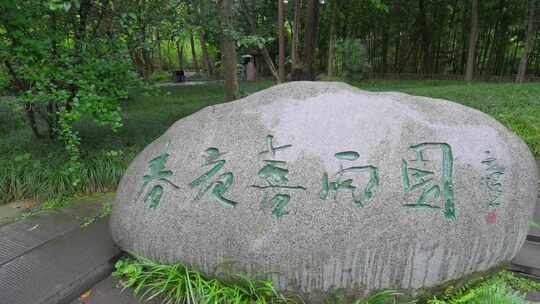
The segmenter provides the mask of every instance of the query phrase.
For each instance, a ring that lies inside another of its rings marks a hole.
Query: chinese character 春
[[[168,178],[174,175],[172,171],[166,169],[166,163],[170,154],[164,152],[149,162],[150,173],[143,176],[143,184],[138,196],[142,193],[148,184],[152,183],[156,183],[147,194],[144,200],[148,207],[154,209],[158,207],[164,190],[163,184],[167,184],[175,189],[179,189],[179,187],[170,181]]]
[[[379,177],[378,168],[370,165],[360,166],[353,166],[344,168],[343,163],[341,163],[339,171],[334,175],[336,180],[330,181],[329,178],[328,173],[324,172],[322,179],[322,190],[319,197],[325,201],[332,192],[335,200],[337,196],[340,191],[350,193],[353,204],[357,207],[362,207],[373,198],[375,189],[379,184]],[[343,161],[355,161],[359,158],[359,154],[354,151],[346,151],[334,154],[336,158]],[[355,176],[364,172],[369,173],[369,180],[363,188],[358,185],[354,178]]]
[[[402,159],[402,175],[404,192],[407,198],[413,198],[413,202],[406,203],[405,206],[432,209],[443,209],[445,217],[450,220],[455,219],[452,177],[453,163],[453,157],[451,147],[445,143],[423,143],[409,146],[409,151],[414,152],[415,158],[409,161]],[[435,153],[432,151],[439,152],[441,160],[440,163],[434,161],[426,158],[426,153]]]
[[[212,166],[212,168],[194,180],[189,184],[191,188],[201,187],[194,200],[198,200],[204,196],[204,194],[210,191],[212,198],[227,207],[234,207],[238,203],[224,197],[225,193],[227,192],[234,182],[234,175],[229,171],[225,172],[218,176],[216,180],[212,181],[211,180],[223,167],[227,161],[219,158],[226,153],[220,153],[219,149],[212,147],[205,150],[206,155],[204,156],[205,160],[203,167]]]

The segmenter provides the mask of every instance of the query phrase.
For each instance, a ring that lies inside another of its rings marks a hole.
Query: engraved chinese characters
[[[284,210],[291,198],[291,197],[286,190],[306,190],[306,188],[302,186],[294,186],[288,185],[289,181],[288,176],[289,172],[287,162],[281,160],[271,159],[264,159],[265,165],[261,168],[257,174],[260,177],[265,179],[267,185],[252,185],[251,187],[265,190],[262,205],[266,206],[270,205],[272,216],[276,218],[280,218],[289,213]],[[293,147],[289,144],[275,147],[273,144],[274,137],[271,135],[267,135],[266,140],[266,147],[267,149],[259,153],[259,155],[265,155],[269,154],[270,158],[275,158],[276,153],[281,150]]]
[[[446,219],[453,221],[456,217],[452,180],[453,168],[453,156],[451,146],[445,143],[421,143],[412,145],[408,149],[413,158],[402,160],[402,181],[405,201],[402,206],[435,210],[441,208]],[[319,194],[320,200],[326,200],[330,197],[336,200],[341,193],[347,194],[355,207],[363,207],[372,200],[380,182],[379,170],[377,166],[358,164],[359,153],[355,151],[343,151],[334,154],[335,159],[340,162],[338,171],[330,175],[326,171],[322,175],[321,188]],[[272,217],[278,219],[290,213],[286,209],[293,191],[307,191],[307,187],[289,184],[289,168],[287,162],[279,159],[277,154],[286,149],[293,148],[292,144],[274,145],[274,135],[267,135],[265,139],[265,149],[257,154],[263,157],[263,165],[256,175],[265,181],[261,184],[253,184],[249,187],[264,191],[261,207],[270,208]],[[205,150],[203,167],[210,168],[190,183],[189,187],[199,189],[193,200],[198,201],[209,192],[212,199],[227,207],[235,207],[238,202],[224,196],[234,182],[234,174],[228,170],[217,176],[226,164],[225,153],[214,146]],[[499,205],[496,201],[502,193],[499,177],[504,173],[504,169],[495,164],[496,159],[491,157],[481,162],[488,166],[486,170],[487,174],[483,181],[489,192],[489,206]],[[173,176],[172,171],[163,169],[169,154],[164,153],[150,162],[151,174],[144,176],[143,188],[151,181],[156,180],[165,182],[178,189],[176,185],[164,177]],[[163,193],[163,187],[156,184],[145,199],[150,208],[156,208]],[[439,162],[432,159],[426,155],[432,155],[439,154]]]
[[[195,200],[199,200],[204,194],[210,191],[213,199],[228,207],[234,207],[237,203],[224,197],[225,194],[234,182],[234,177],[233,173],[228,171],[223,173],[214,181],[210,181],[222,168],[225,165],[226,161],[222,159],[218,159],[225,153],[220,153],[219,149],[212,147],[205,151],[206,155],[204,157],[205,161],[203,166],[208,167],[208,166],[212,167],[211,169],[200,176],[189,184],[191,188],[200,187],[198,194],[196,195]]]
[[[402,169],[404,193],[410,197],[416,196],[413,202],[406,203],[404,206],[433,209],[443,209],[444,215],[447,219],[455,219],[454,200],[452,180],[453,164],[452,148],[446,143],[421,143],[423,144],[413,145],[408,148],[414,153],[414,158],[410,160],[403,159]],[[441,161],[433,166],[434,162],[426,157],[426,153],[431,150],[436,150],[442,153]]]
[[[148,207],[153,209],[158,207],[162,196],[164,188],[163,185],[169,186],[175,189],[180,188],[167,178],[174,175],[172,171],[165,168],[168,157],[169,159],[169,154],[163,151],[160,155],[150,161],[149,164],[150,173],[143,176],[143,184],[137,196],[138,197],[144,192],[149,184],[153,185],[144,198],[144,201]]]
[[[474,273],[488,270],[512,259],[524,242],[537,193],[536,165],[526,145],[497,121],[478,111],[447,101],[396,93],[370,93],[339,83],[295,82],[272,87],[237,101],[208,107],[178,121],[136,157],[126,172],[119,186],[111,218],[111,229],[114,239],[121,248],[166,263],[185,263],[211,276],[224,264],[251,275],[269,273],[276,288],[309,296],[307,303],[322,303],[324,296],[336,289],[363,294],[382,288],[418,289],[427,288]]]
[[[320,193],[320,198],[326,200],[332,192],[334,195],[334,199],[336,199],[339,191],[350,193],[353,204],[357,207],[362,207],[373,198],[375,188],[379,185],[379,175],[377,167],[369,165],[359,166],[343,167],[343,163],[341,163],[339,171],[334,176],[335,180],[329,182],[329,177],[327,172],[324,173],[322,179],[322,190]],[[354,151],[344,151],[335,154],[336,159],[350,162],[355,161],[360,157],[358,153]],[[357,185],[352,177],[357,173],[361,173],[365,172],[369,173],[369,180],[364,187]]]

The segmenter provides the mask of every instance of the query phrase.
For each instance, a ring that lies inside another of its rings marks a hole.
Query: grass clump
[[[124,288],[132,288],[134,293],[147,301],[156,300],[160,303],[171,304],[197,303],[218,304],[262,304],[271,303],[294,304],[306,303],[299,297],[286,296],[275,289],[270,280],[253,280],[243,275],[227,275],[233,279],[226,282],[221,280],[210,278],[181,264],[164,265],[139,256],[129,256],[118,261],[115,266],[116,270],[113,275],[122,279],[120,282]],[[324,303],[333,304],[351,303],[358,304],[396,304],[400,303],[455,304],[530,304],[525,298],[526,293],[540,289],[540,284],[529,279],[517,276],[507,271],[501,271],[495,274],[465,285],[459,288],[451,287],[447,288],[443,294],[427,299],[413,299],[398,290],[391,289],[377,291],[366,298],[355,301],[347,301],[346,297],[331,295]]]
[[[78,170],[71,170],[66,165],[63,155],[52,152],[48,157],[38,158],[32,158],[29,153],[23,154],[22,158],[16,158],[12,161],[0,159],[0,196],[0,204],[19,199],[54,199],[59,200],[65,197],[70,197],[78,194],[113,191],[118,183],[127,167],[127,158],[104,153],[96,155],[92,158],[85,158]]]
[[[254,281],[242,275],[233,275],[234,283],[228,283],[215,279],[208,278],[201,273],[180,264],[168,265],[163,265],[141,257],[120,259],[115,265],[116,270],[112,275],[124,277],[121,283],[125,288],[133,288],[134,293],[146,300],[159,299],[160,303],[171,304],[189,303],[230,304],[297,303],[277,292],[273,287],[271,281]]]
[[[428,304],[527,304],[532,302],[526,300],[525,294],[532,291],[540,290],[540,284],[532,280],[523,277],[519,277],[507,271],[502,271],[492,276],[470,285],[466,285],[460,288],[449,287],[443,294],[428,301]]]
[[[170,304],[190,303],[205,304],[306,304],[299,296],[287,296],[279,292],[274,288],[271,280],[254,280],[242,274],[227,274],[231,278],[228,282],[208,277],[181,264],[166,265],[157,263],[151,260],[138,256],[131,256],[119,260],[115,265],[116,270],[112,275],[123,278],[120,282],[124,289],[132,288],[134,293],[147,301],[157,300],[159,303]],[[402,294],[398,291],[389,289],[377,292],[364,299],[358,300],[353,304],[390,304],[405,303],[397,300]],[[328,304],[347,303],[335,297],[333,300],[327,301]],[[411,304],[416,301],[405,302]]]

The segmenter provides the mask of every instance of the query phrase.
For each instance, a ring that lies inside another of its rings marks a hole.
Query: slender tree
[[[307,0],[307,4],[305,18],[304,38],[303,55],[303,66],[302,73],[295,73],[297,74],[292,76],[294,80],[315,80],[315,74],[314,67],[316,46],[317,36],[317,32],[319,12],[319,0]]]
[[[201,47],[204,67],[208,76],[213,76],[214,72],[213,71],[213,66],[209,56],[207,44],[206,39],[206,34],[204,29],[201,29],[200,32],[199,38]]]
[[[284,21],[284,5],[283,0],[278,0],[278,42],[279,46],[278,73],[278,82],[285,82],[285,44]]]
[[[301,22],[300,13],[302,4],[302,0],[294,0],[294,6],[293,27],[294,27],[292,32],[293,36],[291,40],[291,74],[293,75],[297,74],[297,71],[301,69],[301,66],[299,58],[299,51],[298,49],[300,41]],[[295,78],[295,76],[292,77]]]
[[[182,43],[181,45],[179,40],[176,40],[175,42],[177,53],[179,70],[183,70],[184,68],[184,48]]]
[[[223,29],[221,47],[225,84],[226,101],[231,101],[238,98],[238,85],[236,69],[236,54],[235,43],[232,36],[233,10],[232,12],[233,0],[219,0],[221,23]]]
[[[526,32],[525,46],[522,57],[520,63],[516,80],[517,82],[521,82],[525,81],[526,77],[529,55],[534,44],[534,40],[536,33],[536,29],[534,25],[535,14],[537,6],[538,0],[529,0],[528,11],[527,27]]]
[[[192,58],[193,62],[193,66],[196,72],[199,72],[199,67],[197,58],[196,53],[194,38],[193,31],[191,31],[190,34],[190,42]]]
[[[330,35],[328,45],[327,71],[327,76],[332,77],[334,73],[333,67],[333,63],[335,55],[336,35],[336,26],[337,4],[337,0],[332,0],[331,3],[331,8],[332,10],[330,24]]]
[[[466,66],[465,79],[467,81],[471,81],[474,76],[474,70],[476,61],[475,57],[476,53],[476,48],[478,33],[478,0],[472,0],[471,17],[471,24],[469,38],[468,53]]]

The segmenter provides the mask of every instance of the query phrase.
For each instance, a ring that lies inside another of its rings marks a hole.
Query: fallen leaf
[[[28,229],[27,231],[32,231],[39,227],[41,225],[37,224],[36,225]]]
[[[92,290],[91,289],[87,291],[80,295],[79,300],[83,301],[89,299],[92,293]]]

